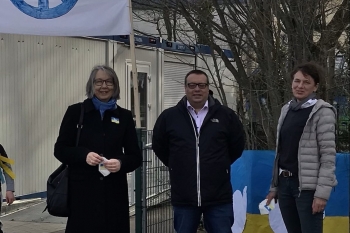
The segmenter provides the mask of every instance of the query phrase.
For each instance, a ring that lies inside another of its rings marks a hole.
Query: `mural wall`
[[[280,211],[277,204],[269,215],[261,215],[259,209],[259,203],[264,200],[269,191],[269,187],[272,175],[272,169],[275,151],[244,151],[242,157],[235,162],[231,167],[231,180],[234,192],[233,197],[233,203],[235,222],[232,228],[232,233],[287,233]],[[327,204],[324,215],[324,233],[344,232],[348,232],[349,224],[349,154],[337,154],[336,163],[336,173],[338,184],[332,191],[331,196]]]

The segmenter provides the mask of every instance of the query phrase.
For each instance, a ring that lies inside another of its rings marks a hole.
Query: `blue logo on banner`
[[[61,0],[62,2],[61,4],[55,7],[51,8],[49,8],[49,0],[38,0],[38,7],[34,7],[30,5],[23,0],[11,0],[12,3],[21,11],[27,15],[37,19],[51,19],[60,17],[68,13],[76,4],[78,0]]]

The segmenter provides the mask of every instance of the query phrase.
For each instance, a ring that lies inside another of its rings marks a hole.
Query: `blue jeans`
[[[299,192],[299,181],[297,177],[279,177],[278,190],[278,195],[279,205],[284,222],[288,233],[323,233],[323,213],[312,214],[312,207],[314,196],[315,190],[306,190]]]
[[[222,204],[206,207],[182,206],[173,206],[174,212],[174,226],[176,233],[196,233],[198,228],[201,216],[203,214],[204,227],[208,233],[232,233],[231,228],[234,222],[233,212],[233,208],[232,204]]]

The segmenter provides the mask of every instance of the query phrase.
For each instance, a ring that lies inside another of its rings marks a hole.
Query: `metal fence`
[[[348,102],[347,104],[339,105],[340,104],[335,104],[335,108],[337,109],[337,117],[336,134],[336,138],[337,152],[341,152],[346,153],[350,152],[350,105]]]
[[[143,156],[143,165],[133,173],[128,174],[129,192],[130,214],[135,215],[136,229],[136,233],[174,233],[173,222],[173,210],[170,201],[170,184],[168,168],[164,166],[160,160],[155,155],[151,148],[152,135],[152,131],[138,130],[138,134]],[[349,115],[344,114],[341,109],[337,108],[338,114],[336,135],[337,137],[337,152],[350,152],[350,146],[349,141],[350,137],[349,133],[350,129],[350,120]],[[345,112],[348,114],[349,109]]]
[[[164,166],[160,160],[156,157],[151,148],[152,131],[143,130],[138,132],[139,134],[140,145],[143,153],[143,165],[136,172],[128,174],[130,211],[131,215],[136,215],[136,233],[173,233],[173,212],[170,200],[170,185],[168,168]]]

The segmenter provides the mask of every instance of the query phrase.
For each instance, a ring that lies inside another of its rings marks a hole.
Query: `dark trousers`
[[[312,214],[312,207],[314,196],[315,191],[309,190],[299,191],[299,181],[297,177],[281,177],[280,175],[279,180],[278,189],[278,193],[279,205],[283,219],[287,229],[288,233],[323,233],[323,213]]]
[[[208,233],[232,233],[231,228],[233,224],[234,220],[233,213],[233,208],[232,204],[221,204],[223,205],[218,205],[207,207],[181,206],[173,206],[174,212],[174,226],[176,233],[196,233],[198,228],[201,216],[203,214],[204,227]]]

